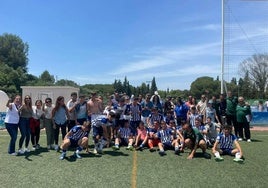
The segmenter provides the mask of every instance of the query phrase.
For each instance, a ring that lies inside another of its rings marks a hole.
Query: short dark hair
[[[223,129],[227,129],[231,131],[232,130],[232,126],[230,125],[225,125],[224,124]]]
[[[77,96],[77,93],[76,92],[72,92],[71,95],[72,96]]]

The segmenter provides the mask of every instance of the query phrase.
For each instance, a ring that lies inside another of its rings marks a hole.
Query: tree
[[[28,60],[27,55],[28,57],[28,44],[23,42],[21,38],[18,36],[10,34],[5,34],[1,36],[0,37],[0,63],[3,63],[16,70],[19,68],[25,73],[27,72],[27,68]]]
[[[259,92],[260,97],[263,98],[265,97],[265,92],[268,85],[268,54],[256,54],[251,57],[247,59],[240,63],[240,72],[244,77],[248,72],[248,76],[251,82],[252,81],[255,85],[256,87]]]
[[[156,91],[158,90],[156,85],[156,81],[154,76],[151,83],[151,94],[152,94]]]
[[[55,81],[55,79],[53,75],[49,75],[51,74],[46,70],[40,75],[40,79],[43,84],[48,86],[53,85],[54,85]]]
[[[244,97],[247,98],[254,98],[253,94],[252,93],[252,84],[249,78],[249,76],[248,71],[247,71],[244,78],[242,79],[241,77],[239,80],[239,85],[238,83],[239,89],[239,95]]]
[[[24,43],[18,36],[10,34],[5,34],[1,36],[0,37],[0,81],[1,89],[6,92],[10,95],[14,95],[19,93],[22,91],[21,90],[20,86],[25,84],[27,81],[27,69],[28,57],[27,59],[28,51],[28,47],[27,43]]]
[[[207,93],[209,93],[209,96],[216,95],[214,96],[218,96],[220,93],[220,81],[214,80],[213,78],[204,76],[205,77],[200,77],[195,80],[191,85],[190,90],[191,95],[195,96],[198,100],[200,98],[202,94]]]
[[[55,85],[60,86],[66,86],[79,87],[78,84],[71,80],[63,79],[58,80],[55,84]]]

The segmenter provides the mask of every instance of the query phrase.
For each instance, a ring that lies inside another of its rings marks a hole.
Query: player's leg
[[[206,141],[203,139],[201,139],[198,144],[198,145],[202,150],[204,157],[205,158],[210,159],[211,157],[211,155],[210,154],[206,152],[207,146]]]
[[[66,157],[66,153],[68,148],[71,144],[71,140],[69,138],[65,138],[62,143],[60,147],[62,149],[62,153],[59,159],[62,160]]]
[[[175,148],[174,149],[175,154],[177,154],[178,155],[180,151],[179,148],[179,141],[180,140],[177,139],[173,140],[171,145]]]
[[[159,142],[158,145],[159,151],[159,155],[162,156],[166,155],[165,151],[164,150],[164,144],[161,142]]]

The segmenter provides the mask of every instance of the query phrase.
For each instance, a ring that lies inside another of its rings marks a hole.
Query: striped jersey
[[[189,116],[189,123],[193,126],[191,127],[196,127],[195,122],[196,119],[202,117],[200,115],[196,113],[194,114],[191,113]]]
[[[96,127],[102,127],[100,126],[104,125],[108,123],[108,120],[106,116],[104,115],[100,115],[96,118],[91,120],[92,125]]]
[[[88,137],[88,131],[85,131],[83,130],[81,125],[78,125],[74,126],[70,131],[73,133],[67,138],[78,141],[79,140],[84,137]]]
[[[237,137],[235,135],[231,134],[227,136],[223,133],[219,133],[216,139],[219,142],[221,150],[222,149],[233,149],[233,144],[236,139],[237,141]]]
[[[130,137],[131,135],[132,137],[132,133],[130,128],[128,127],[122,127],[118,130],[120,137],[121,138],[125,138],[126,139]]]
[[[172,141],[172,136],[173,134],[171,129],[162,129],[157,132],[157,136],[161,141],[163,143],[171,143]]]
[[[160,123],[164,118],[162,114],[156,113],[151,113],[148,118],[150,119],[150,122],[152,126],[155,121],[156,121]]]
[[[131,113],[131,121],[140,121],[141,119],[141,111],[142,109],[140,104],[135,104],[137,105],[130,104],[129,109]]]

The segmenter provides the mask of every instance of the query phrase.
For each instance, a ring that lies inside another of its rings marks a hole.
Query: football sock
[[[219,152],[217,152],[213,155],[215,155],[215,157],[219,158],[220,156]]]
[[[78,153],[84,149],[80,146],[78,146],[76,152],[77,153]]]
[[[238,152],[235,154],[235,158],[240,159],[241,157],[240,152]]]

